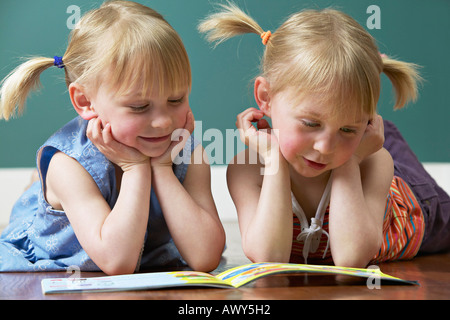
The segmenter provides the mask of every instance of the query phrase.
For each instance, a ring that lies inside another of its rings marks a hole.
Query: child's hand
[[[236,126],[239,129],[241,141],[253,150],[257,152],[265,161],[271,154],[271,150],[279,150],[278,141],[267,121],[263,119],[264,115],[263,111],[253,108],[249,108],[237,116]],[[252,122],[257,122],[257,129],[253,126]]]
[[[366,157],[376,152],[382,148],[384,143],[384,126],[382,117],[379,115],[375,115],[373,119],[369,121],[367,127],[360,143],[357,149],[354,154],[360,164]]]
[[[94,118],[89,121],[86,132],[87,136],[91,141],[99,150],[106,157],[112,162],[121,168],[125,172],[137,164],[142,164],[148,162],[149,158],[134,148],[125,145],[115,140],[112,134],[111,127],[109,123],[103,128],[100,118]]]
[[[186,122],[184,128],[180,128],[173,131],[171,137],[172,142],[169,147],[162,155],[157,157],[151,158],[151,167],[162,166],[172,166],[173,161],[176,157],[181,151],[184,147],[187,141],[194,130],[195,123],[194,118],[192,111],[188,111],[186,118]]]

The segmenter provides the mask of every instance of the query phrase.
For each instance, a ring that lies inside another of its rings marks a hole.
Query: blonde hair
[[[142,94],[146,94],[152,90],[154,86],[159,86],[159,93],[165,93],[167,89],[176,92],[185,88],[191,89],[191,72],[189,60],[184,46],[178,34],[159,13],[143,5],[128,1],[107,1],[99,8],[86,13],[71,32],[67,49],[62,58],[65,68],[65,77],[67,86],[76,82],[96,88],[100,81],[105,81],[110,87],[117,89],[116,94],[122,94],[135,85],[140,85]],[[40,76],[43,71],[54,65],[54,58],[34,57],[20,65],[3,80],[0,91],[0,116],[7,120],[16,113],[22,114],[27,97],[31,91],[37,89],[40,85]]]
[[[371,35],[352,18],[344,13],[333,9],[322,10],[306,10],[291,15],[271,36],[267,44],[261,64],[262,75],[269,81],[271,95],[290,88],[296,99],[300,99],[307,95],[313,94],[337,107],[344,107],[355,103],[361,107],[362,111],[371,115],[375,113],[381,89],[380,73],[384,72],[392,82],[396,95],[395,109],[402,108],[408,101],[417,99],[417,83],[420,77],[417,71],[417,65],[381,57],[374,40]],[[250,33],[261,35],[263,30],[256,21],[231,2],[226,5],[221,4],[222,10],[209,16],[199,24],[199,31],[206,33],[207,39],[218,44],[236,35]]]

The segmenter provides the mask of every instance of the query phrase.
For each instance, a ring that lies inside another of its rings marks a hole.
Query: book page
[[[348,275],[367,278],[372,277],[376,277],[382,280],[386,280],[400,282],[407,284],[417,284],[416,282],[404,280],[384,274],[378,269],[347,268],[343,267],[320,265],[315,265],[280,263],[255,263],[237,267],[226,271],[216,276],[217,278],[225,281],[237,288],[262,277],[273,274],[286,273],[315,273]]]
[[[138,290],[153,289],[169,287],[194,286],[230,287],[231,286],[209,274],[201,272],[187,271],[176,271],[174,272],[164,272],[135,274],[114,276],[97,277],[89,278],[69,278],[47,279],[42,280],[42,289],[45,294],[50,293],[89,291],[103,292],[104,291],[115,291]]]

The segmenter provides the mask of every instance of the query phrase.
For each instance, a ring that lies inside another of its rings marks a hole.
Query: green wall
[[[363,25],[377,39],[381,52],[421,65],[421,72],[426,81],[422,85],[418,101],[404,110],[392,112],[393,98],[391,86],[387,78],[383,77],[383,90],[379,105],[380,115],[396,123],[422,162],[450,162],[449,105],[447,97],[450,91],[450,83],[448,76],[450,69],[450,0],[382,0],[330,0],[326,1],[298,0],[235,0],[239,5],[245,9],[266,29],[275,30],[290,13],[306,8],[320,8],[332,6],[348,13]],[[233,156],[225,151],[226,130],[235,130],[236,115],[247,107],[256,106],[252,94],[252,80],[258,73],[258,63],[264,49],[257,35],[245,35],[231,40],[213,49],[196,30],[197,22],[213,10],[214,0],[141,0],[141,2],[162,13],[179,33],[184,41],[191,60],[193,75],[193,88],[190,101],[196,120],[202,121],[197,134],[212,153],[216,163],[225,163]],[[67,39],[74,12],[67,10],[72,4],[80,8],[81,14],[99,5],[102,1],[63,0],[0,0],[0,78],[4,77],[21,62],[21,57],[33,55],[53,56],[63,54],[67,44]],[[25,115],[20,118],[0,122],[0,168],[34,166],[36,149],[55,131],[76,115],[71,106],[63,79],[63,71],[57,68],[51,68],[42,75],[43,89],[29,98]],[[367,20],[373,14],[365,12],[370,5],[377,5],[381,10],[380,29],[368,29]],[[224,150],[219,150],[213,146],[218,146],[220,135],[224,140]]]

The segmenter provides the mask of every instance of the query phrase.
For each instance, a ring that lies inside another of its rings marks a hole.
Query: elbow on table
[[[244,249],[244,252],[246,256],[250,261],[254,263],[265,262],[269,262],[288,263],[290,258],[290,253],[285,253],[277,251],[274,251],[264,252],[261,250],[256,250]]]
[[[254,263],[267,262],[288,263],[290,258],[291,252],[291,244],[292,246],[291,238],[286,241],[266,241],[266,242],[255,240],[255,237],[247,235],[242,237],[242,249],[245,255],[250,261]]]
[[[126,264],[109,264],[105,265],[100,267],[100,268],[103,272],[109,276],[120,275],[126,274],[130,274],[134,273],[136,269],[136,265]]]
[[[348,258],[346,259],[341,257],[337,259],[333,258],[334,265],[336,266],[348,268],[364,268],[366,267],[368,263],[367,259],[362,259]]]
[[[119,262],[113,263],[109,263],[99,266],[102,271],[109,276],[117,275],[130,274],[134,273],[136,269],[136,265],[125,261],[123,263]],[[208,272],[212,271],[217,268],[221,260],[221,256],[211,259],[199,259],[199,261],[194,261],[189,263],[189,267],[196,271],[204,272]]]
[[[201,272],[210,272],[214,270],[218,267],[221,260],[221,255],[219,255],[215,257],[209,257],[209,259],[206,259],[202,258],[197,260],[199,261],[192,261],[188,262],[189,267],[193,270]]]
[[[342,267],[353,268],[366,268],[370,261],[375,257],[379,250],[379,246],[374,246],[371,248],[366,248],[363,250],[359,250],[360,254],[357,254],[358,250],[341,250],[341,252],[335,253],[332,254],[334,265]]]
[[[208,246],[207,245],[203,245],[197,248],[192,252],[180,252],[183,258],[191,269],[196,271],[203,272],[210,272],[216,269],[219,265],[221,261],[225,246],[225,234],[223,231],[222,237],[218,237],[215,241],[210,242]]]
[[[96,257],[98,258],[94,261],[101,270],[103,272],[109,276],[117,275],[130,274],[134,273],[136,271],[136,267],[138,262],[138,257],[128,257],[117,255],[112,256],[110,255],[100,258]]]

